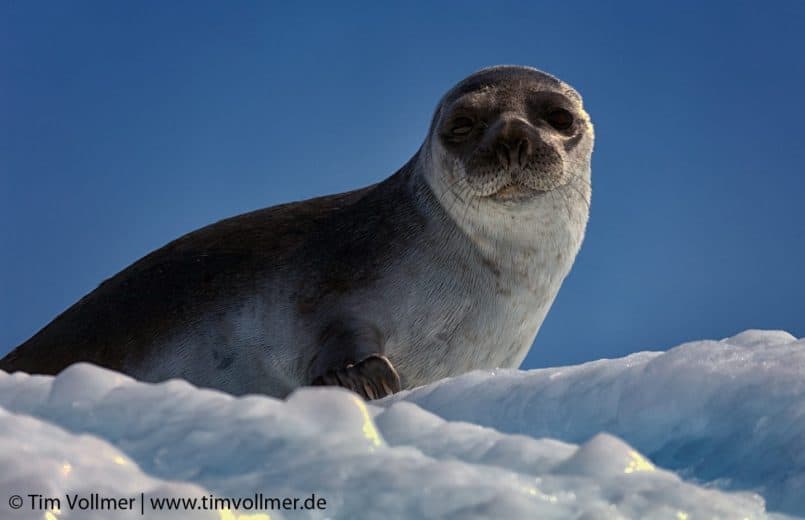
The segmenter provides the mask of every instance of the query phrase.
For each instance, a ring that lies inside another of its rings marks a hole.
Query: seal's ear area
[[[358,363],[341,368],[329,370],[324,374],[315,378],[312,382],[312,386],[339,386],[349,389],[368,400],[378,399],[400,391],[401,385],[398,373],[386,356],[379,354],[372,354]]]

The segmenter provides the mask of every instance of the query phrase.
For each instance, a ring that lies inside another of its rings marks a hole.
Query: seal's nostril
[[[521,139],[518,144],[517,149],[517,157],[518,165],[523,169],[527,163],[529,159],[531,149],[530,142],[526,139]]]
[[[528,122],[521,118],[509,115],[503,117],[490,129],[491,131],[488,135],[491,144],[489,148],[493,149],[499,163],[504,169],[519,168],[524,168],[529,161],[534,151],[532,136],[534,130]]]
[[[499,162],[504,168],[508,168],[512,165],[511,155],[511,151],[508,145],[502,140],[500,140],[495,148],[495,151]]]
[[[508,168],[515,166],[522,168],[526,165],[532,153],[532,149],[530,141],[526,138],[507,139],[503,137],[499,139],[494,148],[498,160],[501,166]]]

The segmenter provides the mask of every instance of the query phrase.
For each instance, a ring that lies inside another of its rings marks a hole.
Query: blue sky
[[[499,63],[530,64],[561,77],[580,91],[596,126],[591,219],[585,244],[525,363],[528,368],[619,356],[636,350],[661,349],[689,339],[724,337],[748,328],[781,328],[805,337],[805,217],[802,207],[805,179],[803,135],[805,78],[805,2],[490,2],[357,3],[320,6],[262,2],[7,2],[0,11],[0,354],[23,341],[107,277],[177,236],[224,217],[282,202],[356,188],[389,176],[418,149],[439,96],[451,85],[478,68]]]

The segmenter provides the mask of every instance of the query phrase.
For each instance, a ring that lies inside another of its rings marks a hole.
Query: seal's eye
[[[572,114],[568,110],[557,108],[548,112],[546,119],[551,126],[558,130],[567,130],[573,125],[574,119]]]
[[[474,126],[473,120],[467,117],[457,117],[452,121],[451,130],[451,135],[458,137],[462,137],[468,135],[472,130]]]

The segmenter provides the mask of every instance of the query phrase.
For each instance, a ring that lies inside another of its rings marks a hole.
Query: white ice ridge
[[[314,511],[272,511],[256,517],[253,510],[186,511],[163,515],[167,518],[270,519],[291,518],[765,518],[767,509],[805,516],[805,500],[799,496],[805,482],[805,343],[785,333],[750,331],[724,341],[688,343],[664,353],[644,353],[577,366],[543,370],[478,372],[447,380],[369,406],[343,389],[302,389],[285,401],[259,396],[236,398],[176,381],[151,386],[88,364],[74,365],[56,377],[0,374],[0,519],[142,518],[137,501],[133,512],[70,510],[66,495],[117,497],[233,497],[318,497],[326,499],[326,509]],[[34,508],[29,494],[62,498],[59,510]],[[14,511],[7,501],[19,494],[26,503]],[[162,518],[146,505],[146,518]],[[684,479],[659,467],[675,468]]]
[[[582,442],[603,431],[624,439],[660,467],[673,470],[687,480],[726,490],[752,490],[764,496],[768,509],[805,517],[805,341],[783,331],[750,330],[720,341],[693,341],[662,352],[640,352],[620,359],[596,361],[575,366],[526,371],[504,370],[472,373],[393,396],[384,402],[409,401],[450,421],[469,421],[507,433],[561,439],[566,442]]]

